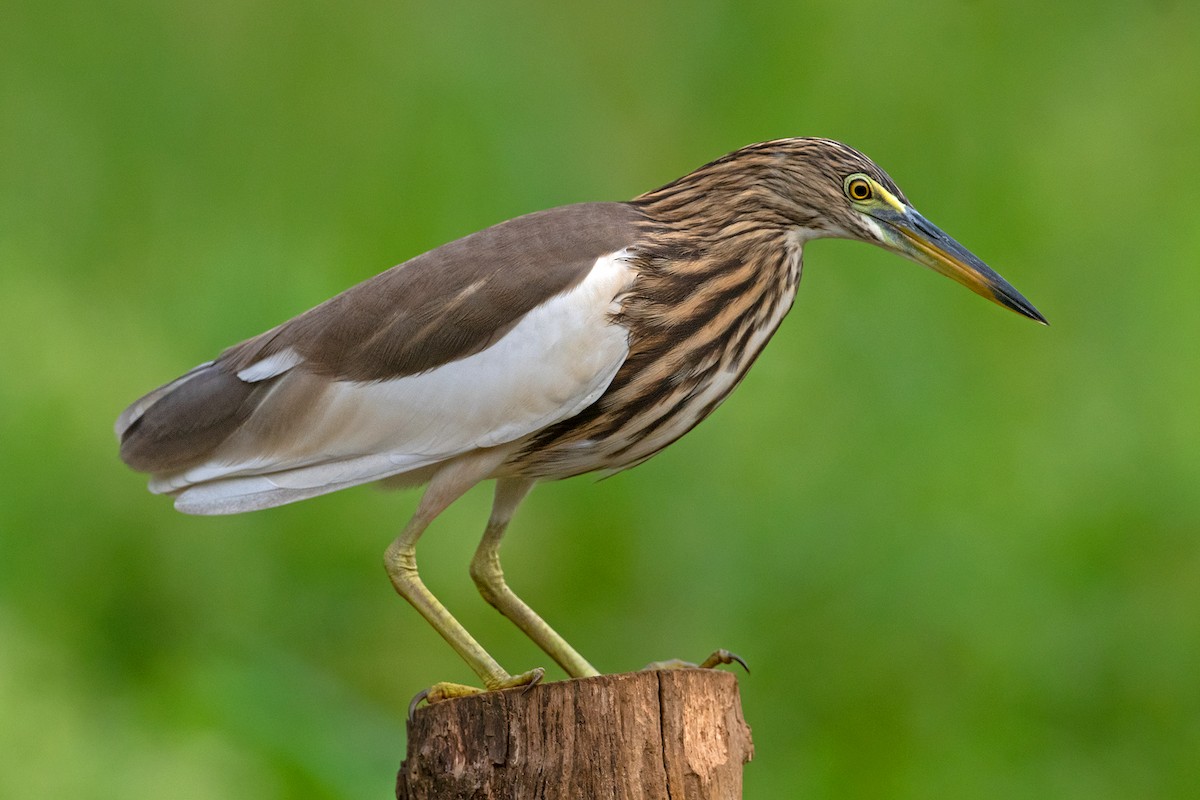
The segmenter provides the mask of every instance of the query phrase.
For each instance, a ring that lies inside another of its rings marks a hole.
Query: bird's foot
[[[545,674],[544,668],[538,667],[530,671],[491,682],[487,689],[450,682],[440,682],[417,693],[410,702],[408,709],[408,722],[412,722],[417,708],[422,701],[431,704],[449,699],[469,696],[485,692],[524,686],[526,691],[541,682]]]
[[[691,668],[712,669],[720,665],[739,664],[748,674],[751,670],[742,658],[728,650],[722,648],[715,651],[699,664],[676,659],[653,662],[644,667],[644,671],[668,669],[687,669]]]

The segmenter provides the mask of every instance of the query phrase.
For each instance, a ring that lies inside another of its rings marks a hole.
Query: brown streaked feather
[[[137,470],[160,474],[182,470],[203,462],[249,423],[260,446],[264,430],[277,445],[304,418],[305,398],[294,398],[282,405],[296,410],[295,419],[256,419],[255,411],[291,369],[302,370],[308,378],[296,386],[311,386],[315,403],[322,387],[336,380],[368,382],[402,378],[478,353],[497,341],[535,307],[582,282],[599,257],[632,246],[642,213],[626,203],[592,203],[568,206],[522,216],[449,243],[380,274],[265,333],[229,348],[217,359],[146,395],[123,413],[118,421],[122,460]],[[289,348],[299,355],[294,366],[285,358],[286,368],[261,380],[242,380],[237,373]]]
[[[787,139],[752,145],[725,156],[631,202],[644,213],[654,236],[637,251],[638,277],[617,320],[631,330],[630,354],[605,393],[588,409],[540,432],[505,465],[511,475],[558,477],[600,469],[617,470],[639,463],[673,442],[709,415],[741,380],[792,303],[801,272],[801,243],[790,234],[801,227],[816,235],[842,235],[847,221],[830,214],[816,214],[803,198],[827,196],[826,207],[837,208],[844,174],[859,171],[869,174],[900,198],[904,197],[890,177],[859,152],[839,143],[820,139]]]

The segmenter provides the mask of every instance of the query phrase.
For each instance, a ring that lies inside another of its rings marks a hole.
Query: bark
[[[448,700],[418,709],[409,728],[407,756],[397,777],[397,799],[406,800],[691,800],[741,800],[742,770],[753,754],[750,731],[743,718],[736,680],[732,674],[715,670],[681,669],[632,673],[558,682]]]

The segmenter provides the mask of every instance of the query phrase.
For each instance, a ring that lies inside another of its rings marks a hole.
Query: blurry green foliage
[[[407,698],[436,679],[470,680],[464,666],[390,590],[380,557],[417,497],[359,489],[251,516],[200,520],[179,515],[118,463],[110,423],[127,401],[200,361],[407,257],[509,216],[568,202],[633,197],[749,141],[803,134],[839,137],[876,157],[922,210],[1004,274],[1052,320],[1045,330],[878,250],[845,243],[814,243],[796,309],[743,386],[710,422],[643,467],[599,484],[585,478],[540,488],[521,511],[505,551],[512,584],[605,671],[729,646],[754,666],[741,688],[757,746],[747,798],[1189,798],[1200,794],[1200,233],[1192,203],[1200,167],[1200,6],[1182,3],[677,3],[115,2],[6,5],[0,28],[0,797],[344,798],[386,796],[402,751]],[[420,548],[427,581],[513,671],[547,661],[475,596],[465,568],[488,509],[483,487],[441,517]]]

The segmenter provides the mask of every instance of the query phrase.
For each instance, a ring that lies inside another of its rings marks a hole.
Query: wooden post
[[[397,777],[397,800],[741,800],[743,764],[754,755],[749,729],[742,715],[736,679],[731,673],[704,669],[678,669],[620,674],[544,684],[525,690],[519,688],[444,701],[418,709],[408,732],[407,756]]]

